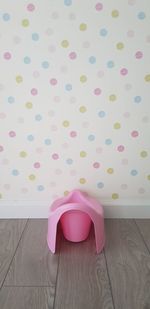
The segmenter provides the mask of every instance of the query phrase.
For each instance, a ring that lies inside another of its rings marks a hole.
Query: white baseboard
[[[150,218],[150,199],[123,199],[118,201],[114,201],[106,199],[100,200],[104,208],[104,214],[105,218]],[[49,211],[49,207],[52,202],[46,201],[20,201],[14,200],[16,201],[0,201],[0,218],[48,218]]]

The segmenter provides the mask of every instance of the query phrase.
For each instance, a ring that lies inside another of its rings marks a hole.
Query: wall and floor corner
[[[148,0],[114,0],[110,1],[78,0],[35,0],[31,3],[23,0],[5,1],[0,3],[0,171],[1,175],[0,186],[0,217],[48,217],[48,207],[55,198],[62,195],[75,188],[83,190],[98,198],[105,205],[105,213],[107,217],[150,217],[150,109],[149,105],[150,91],[150,6]]]

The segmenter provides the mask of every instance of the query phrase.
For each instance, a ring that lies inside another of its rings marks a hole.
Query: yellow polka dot
[[[81,23],[79,27],[80,31],[84,31],[87,30],[87,24],[83,23]]]
[[[70,192],[66,190],[65,192],[64,190],[64,196],[67,196],[69,193]]]
[[[150,173],[147,177],[147,178],[150,182]]]
[[[119,16],[119,11],[117,10],[113,10],[111,14],[113,18],[115,18]]]
[[[145,80],[146,82],[150,82],[150,74],[149,74],[145,76]]]
[[[86,179],[84,178],[80,178],[79,182],[81,183],[79,184],[85,184],[86,183]]]
[[[2,194],[0,192],[0,199],[2,199]]]
[[[81,83],[85,83],[87,81],[87,77],[85,75],[81,75],[83,76],[80,76],[80,81]]]
[[[87,110],[85,106],[81,106],[79,109],[79,110],[81,113],[85,113]]]
[[[32,109],[33,105],[31,102],[26,102],[25,106],[26,106],[27,109]]]
[[[113,127],[115,128],[113,129],[120,129],[121,128],[121,124],[117,122],[116,122]]]
[[[118,200],[119,196],[117,193],[113,193],[112,195],[112,199],[116,200],[117,198]]]
[[[84,158],[85,156],[86,158],[87,154],[85,151],[81,151],[80,153],[80,157]]]
[[[122,50],[124,48],[124,44],[122,42],[118,42],[116,45],[116,47],[118,50]]]
[[[70,124],[69,121],[65,120],[64,122],[63,120],[63,126],[65,127],[69,127]]]
[[[117,96],[115,94],[111,94],[109,97],[109,100],[112,101],[112,102],[117,100]]]
[[[16,82],[18,83],[22,83],[23,79],[21,75],[17,75],[19,76],[16,76]]]
[[[61,42],[61,46],[64,48],[66,48],[70,45],[69,44],[68,40],[64,40]]]
[[[113,174],[114,173],[114,169],[112,168],[108,168],[107,171],[108,174]]]
[[[147,151],[143,151],[145,150],[141,151],[140,156],[143,158],[147,157],[148,154]]]
[[[21,151],[19,155],[20,155],[20,157],[24,158],[28,155],[27,154],[25,151]]]
[[[22,26],[24,27],[28,27],[29,25],[29,20],[27,19],[23,19],[22,22]]]
[[[36,178],[34,174],[30,174],[29,176],[29,180],[34,181]]]

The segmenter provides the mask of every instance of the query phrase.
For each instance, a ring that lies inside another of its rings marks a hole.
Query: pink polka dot
[[[36,88],[32,88],[31,90],[31,94],[34,96],[38,94],[38,90]]]
[[[131,136],[135,138],[139,136],[139,135],[138,131],[135,130],[131,132]]]
[[[34,168],[40,168],[40,163],[39,162],[35,162],[34,164]]]
[[[123,166],[124,165],[128,165],[128,159],[124,158],[122,161]]]
[[[98,169],[100,167],[100,163],[98,162],[94,162],[93,165],[94,168]]]
[[[58,128],[56,125],[52,125],[51,127],[51,131],[55,132],[56,130],[57,132]]]
[[[141,51],[137,51],[135,54],[135,58],[137,59],[141,59],[143,57],[143,53]]]
[[[74,138],[75,137],[77,136],[77,132],[75,131],[71,131],[70,134],[70,136]]]
[[[54,78],[53,77],[50,81],[50,83],[53,87],[54,86],[57,84],[57,80]]]
[[[54,102],[58,103],[62,100],[61,99],[59,96],[55,96],[54,98]]]
[[[61,175],[62,174],[62,170],[60,169],[56,169],[55,172],[56,175]]]
[[[0,145],[0,151],[1,153],[4,149],[2,145]]]
[[[56,153],[55,152],[52,156],[52,157],[54,160],[58,160],[59,159],[59,155]]]
[[[30,12],[33,12],[35,10],[35,6],[31,3],[30,2],[27,6],[27,10]]]
[[[40,75],[41,74],[37,71],[35,71],[34,70],[33,75],[34,78],[38,78]]]
[[[15,137],[16,135],[15,131],[10,131],[9,134],[10,137]]]
[[[104,150],[100,147],[99,147],[97,148],[96,149],[96,153],[101,154],[103,151]]]
[[[117,148],[117,149],[119,152],[123,152],[125,148],[124,147],[123,145],[119,145]]]
[[[123,76],[124,76],[128,74],[128,70],[125,68],[123,68],[120,70],[120,74]]]
[[[10,60],[11,58],[11,53],[9,52],[5,52],[4,55],[4,59],[6,60]]]
[[[133,38],[135,34],[133,30],[129,30],[127,33],[127,35],[129,38]]]
[[[5,119],[6,118],[6,114],[4,113],[0,113],[0,119]]]
[[[101,70],[97,72],[97,76],[100,78],[102,78],[104,75],[104,71]]]
[[[99,95],[101,94],[101,89],[100,88],[96,88],[94,91],[94,94],[98,96]]]
[[[71,170],[70,173],[71,176],[75,176],[77,174],[76,171],[77,170]]]
[[[39,147],[36,149],[37,154],[38,153],[39,154],[43,153],[43,148]]]
[[[72,52],[69,54],[69,58],[72,60],[73,60],[77,58],[77,54],[74,52]]]
[[[69,148],[69,144],[68,143],[64,143],[63,145],[62,143],[62,147],[65,149],[68,149]]]
[[[101,11],[103,8],[103,4],[102,3],[98,3],[95,5],[95,9],[98,11]]]

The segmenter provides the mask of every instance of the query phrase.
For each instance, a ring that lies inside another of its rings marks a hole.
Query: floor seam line
[[[109,283],[110,290],[112,299],[113,308],[115,309],[115,306],[113,294],[111,281],[109,273],[107,260],[105,251],[105,247],[103,250],[105,261],[107,274]]]
[[[4,286],[6,286],[4,284],[9,271],[12,264],[14,258],[18,249],[20,242],[25,231],[28,223],[29,222],[29,218],[28,218],[23,230],[20,237],[17,245],[11,260],[5,276],[3,280],[1,285],[0,290],[0,292],[3,287]]]
[[[149,256],[150,254],[150,250],[145,240],[140,228],[139,227],[136,221],[136,219],[133,219],[134,222],[141,237],[147,250],[148,250]]]

